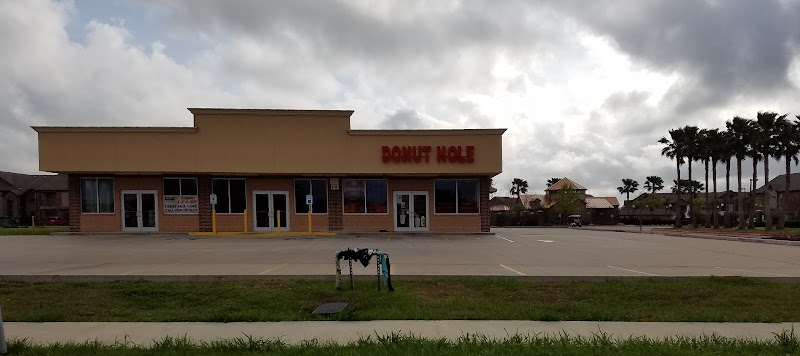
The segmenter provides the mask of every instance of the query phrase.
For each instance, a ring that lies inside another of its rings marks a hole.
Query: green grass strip
[[[355,290],[335,290],[332,281],[280,280],[185,282],[40,283],[0,282],[0,303],[5,321],[48,322],[67,321],[214,322],[322,320],[311,313],[319,304],[330,302],[348,302],[351,308],[334,316],[333,320],[555,320],[685,322],[800,322],[800,310],[797,306],[800,284],[775,282],[733,277],[711,277],[697,280],[647,280],[556,283],[490,279],[441,280],[431,281],[396,281],[396,292],[377,292],[375,282],[358,282]]]
[[[247,336],[239,338],[209,342],[195,342],[187,338],[165,338],[154,342],[152,346],[145,347],[122,342],[110,346],[95,342],[35,345],[23,340],[12,340],[9,345],[9,355],[107,355],[111,356],[154,355],[356,355],[668,355],[800,355],[800,342],[794,331],[785,331],[770,340],[746,340],[709,336],[694,338],[677,337],[656,340],[642,337],[619,340],[601,332],[590,337],[527,335],[512,335],[502,341],[478,335],[465,336],[455,341],[444,339],[424,339],[399,333],[369,336],[348,344],[324,343],[312,340],[296,345],[289,345],[277,339],[266,339]]]

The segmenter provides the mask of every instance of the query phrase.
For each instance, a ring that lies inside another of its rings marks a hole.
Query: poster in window
[[[199,210],[198,205],[198,195],[164,195],[164,214],[198,214]]]

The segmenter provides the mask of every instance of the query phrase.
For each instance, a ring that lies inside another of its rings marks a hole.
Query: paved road
[[[288,343],[297,344],[304,340],[332,341],[345,343],[369,336],[374,340],[376,335],[386,336],[391,333],[410,334],[427,338],[445,338],[453,340],[465,335],[483,335],[494,338],[503,339],[516,335],[544,335],[558,337],[564,334],[591,338],[602,331],[615,339],[626,339],[633,336],[644,336],[652,339],[678,336],[695,337],[715,335],[723,337],[774,340],[775,335],[785,331],[800,330],[800,323],[682,323],[570,321],[558,322],[522,321],[472,321],[458,320],[426,321],[420,320],[388,321],[314,321],[292,322],[242,323],[153,323],[129,322],[87,323],[64,322],[56,323],[5,323],[9,340],[26,338],[31,342],[48,344],[59,342],[95,340],[110,344],[124,340],[141,345],[151,345],[153,340],[161,340],[166,336],[182,338],[186,336],[196,341],[211,341],[223,338],[228,339],[247,337],[278,338]]]
[[[347,247],[378,248],[390,254],[393,275],[569,276],[690,276],[731,275],[761,277],[800,277],[800,246],[785,246],[623,232],[557,228],[493,228],[494,235],[422,235],[384,234],[338,235],[334,237],[292,237],[282,238],[189,236],[185,235],[120,235],[0,236],[0,275],[250,275],[333,275],[335,252]],[[374,267],[354,265],[354,274],[374,274]]]

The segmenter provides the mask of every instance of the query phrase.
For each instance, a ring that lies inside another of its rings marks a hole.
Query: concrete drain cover
[[[347,309],[349,303],[325,303],[316,308],[312,313],[316,315],[325,315],[337,313]]]

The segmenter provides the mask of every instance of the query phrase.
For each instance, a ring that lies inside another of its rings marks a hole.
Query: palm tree
[[[764,163],[764,180],[765,184],[764,199],[765,227],[768,231],[772,229],[772,219],[771,212],[772,208],[770,191],[773,189],[769,180],[769,159],[774,156],[778,156],[778,128],[786,123],[786,115],[779,115],[773,112],[758,112],[756,122],[759,128],[756,140],[757,150],[761,155]]]
[[[520,194],[522,194],[526,193],[528,189],[528,185],[527,181],[524,180],[519,178],[514,178],[512,182],[512,187],[510,190],[511,195],[516,195],[516,196],[519,201],[520,197]]]
[[[562,179],[555,177],[549,179],[548,179],[546,184],[548,188]]]
[[[629,197],[630,193],[632,193],[638,190],[638,185],[640,184],[636,181],[632,179],[626,178],[627,179],[622,179],[623,185],[623,186],[617,188],[620,193],[622,194],[626,194],[626,200],[630,200]]]
[[[683,147],[684,156],[687,157],[688,165],[688,180],[692,182],[692,162],[699,159],[698,148],[698,143],[700,134],[697,126],[688,126],[688,125],[683,128],[684,133],[683,136],[683,141],[681,144]],[[696,228],[696,214],[692,208],[690,219],[690,228]],[[694,190],[690,190],[690,210],[694,201]]]
[[[726,127],[730,137],[730,147],[733,154],[737,161],[737,171],[738,191],[737,195],[738,213],[738,229],[745,229],[744,208],[742,190],[742,162],[747,156],[748,151],[747,144],[752,134],[752,129],[751,120],[736,116],[730,121],[726,122]]]
[[[657,142],[666,145],[662,150],[661,154],[676,161],[676,169],[677,173],[676,190],[677,198],[675,207],[676,209],[676,220],[675,227],[682,227],[682,210],[680,205],[681,197],[681,192],[679,184],[681,173],[680,167],[684,162],[683,147],[680,145],[683,140],[683,129],[674,129],[669,131],[670,139],[663,137]]]
[[[720,138],[721,142],[718,146],[718,157],[725,162],[726,176],[725,212],[723,224],[725,228],[731,228],[730,209],[730,191],[730,179],[731,159],[734,155],[734,148],[733,137],[730,131],[720,131]]]
[[[663,183],[664,182],[662,178],[658,176],[647,176],[644,184],[644,188],[652,193],[654,193],[663,189],[664,188]]]
[[[760,145],[761,137],[761,129],[755,120],[750,120],[751,131],[746,143],[747,145],[748,157],[752,158],[753,175],[751,183],[750,192],[749,217],[747,227],[749,229],[754,229],[756,201],[755,200],[755,192],[757,184],[757,164],[761,159],[761,155],[758,149]]]
[[[711,161],[713,189],[713,202],[707,198],[707,206],[710,206],[710,209],[712,217],[712,227],[719,228],[719,217],[716,211],[717,207],[716,201],[717,197],[717,162],[722,159],[723,154],[724,138],[723,134],[717,129],[712,129],[710,130],[706,130],[705,137],[706,151]],[[708,192],[708,183],[706,183],[706,192]]]
[[[797,115],[797,121],[793,122],[788,120],[783,120],[778,129],[778,140],[779,144],[778,151],[778,157],[783,157],[785,162],[785,187],[783,195],[779,196],[778,209],[780,213],[780,217],[778,221],[778,229],[784,229],[786,220],[786,212],[785,201],[790,188],[791,162],[799,163],[798,156],[800,153],[800,115]]]
[[[706,204],[705,211],[705,226],[709,226],[711,218],[711,207],[710,209],[711,202],[709,198],[709,168],[711,160],[711,154],[712,147],[708,140],[709,130],[703,129],[699,132],[697,144],[697,158],[703,163],[705,171],[705,200]]]

